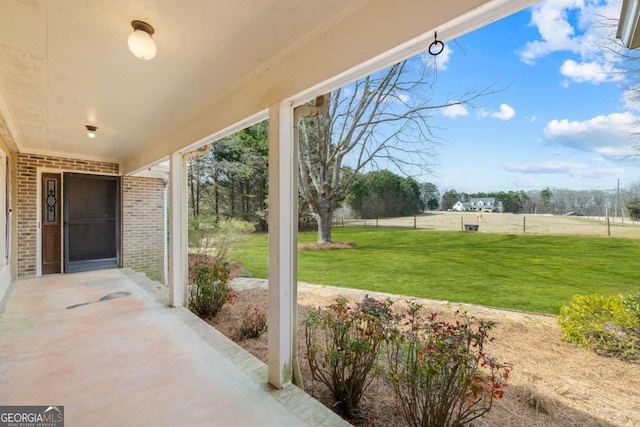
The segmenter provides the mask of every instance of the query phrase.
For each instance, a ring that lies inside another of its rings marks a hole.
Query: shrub
[[[432,314],[425,320],[421,317],[422,306],[410,302],[408,314],[396,318],[396,326],[389,340],[388,361],[386,376],[393,387],[408,426],[457,426],[465,424],[489,411],[495,398],[503,397],[510,369],[485,353],[484,344],[489,340],[488,333],[494,323],[458,317],[455,323],[438,320],[436,313]]]
[[[599,354],[630,361],[640,361],[640,318],[638,310],[640,305],[640,296],[632,295],[625,297],[618,295],[607,296],[592,294],[594,295],[577,295],[573,297],[569,305],[561,307],[558,322],[562,330],[562,339],[593,350]]]
[[[225,303],[231,300],[235,297],[232,288],[229,283],[230,274],[229,263],[219,258],[214,258],[208,263],[202,263],[195,266],[193,272],[193,277],[194,283],[190,286],[189,297],[189,309],[202,318],[212,317],[216,315]]]
[[[633,220],[639,220],[640,218],[640,200],[636,197],[631,200],[627,202],[626,207],[629,212],[630,215]]]
[[[635,294],[627,295],[623,297],[623,304],[626,310],[640,322],[640,292]]]
[[[360,414],[359,405],[362,395],[370,383],[387,335],[387,327],[392,316],[391,301],[380,301],[366,296],[352,308],[345,298],[337,298],[336,303],[324,308],[319,308],[308,312],[304,320],[306,335],[306,355],[308,359],[312,378],[326,386],[332,395],[337,412],[347,419],[357,418]]]
[[[240,326],[239,331],[240,338],[248,339],[253,338],[257,338],[267,331],[267,318],[265,313],[254,306],[253,309],[248,309],[248,311]]]

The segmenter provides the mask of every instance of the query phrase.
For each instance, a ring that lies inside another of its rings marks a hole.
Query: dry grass
[[[455,306],[446,303],[422,300],[424,304],[445,312],[461,308],[478,317],[490,318],[499,322],[492,334],[496,339],[487,349],[501,361],[512,363],[513,369],[506,397],[498,401],[489,413],[471,425],[480,426],[640,426],[640,366],[602,357],[561,340],[558,327],[553,317],[467,306]],[[381,380],[373,383],[365,397],[363,405],[368,417],[365,425],[400,426],[405,424],[395,405],[392,390]],[[267,290],[258,288],[239,292],[239,298],[231,305],[227,304],[211,324],[233,339],[248,308],[256,307],[266,311]],[[339,294],[353,301],[361,299],[363,292],[357,290],[301,285],[299,292],[300,312],[332,303]],[[266,334],[259,339],[243,340],[238,343],[261,360],[266,361],[267,349]],[[301,365],[307,391],[323,402],[330,404],[320,387],[311,381],[307,365],[301,352]],[[301,326],[298,342],[304,343],[303,330]]]
[[[606,218],[582,217],[573,217],[527,214],[495,213],[483,213],[478,232],[483,233],[516,234],[574,235],[624,237],[629,238],[640,238],[640,222],[632,221],[628,218],[610,218],[608,227]],[[446,231],[459,231],[463,228],[462,224],[478,224],[475,212],[439,212],[419,215],[415,219],[416,228]],[[414,228],[414,217],[403,217],[401,218],[381,218],[377,222],[379,228]],[[372,228],[376,227],[376,220],[346,220],[339,219],[336,224],[339,228],[343,224],[349,227],[365,227]]]

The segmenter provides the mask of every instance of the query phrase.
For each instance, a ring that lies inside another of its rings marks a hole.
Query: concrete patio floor
[[[278,391],[267,385],[267,370],[265,365],[184,308],[167,308],[165,288],[132,271],[114,269],[22,280],[14,283],[0,305],[0,405],[64,405],[66,426],[299,426],[303,425],[318,426],[349,425],[335,414],[294,386]]]

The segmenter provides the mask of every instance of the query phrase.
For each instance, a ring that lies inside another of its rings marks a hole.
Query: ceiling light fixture
[[[97,129],[97,127],[92,125],[86,125],[87,133],[88,137],[91,138],[95,138]]]
[[[155,31],[153,27],[147,23],[139,20],[135,20],[131,22],[134,31],[128,38],[128,45],[131,52],[140,59],[145,60],[151,60],[156,54],[156,45],[151,36],[153,35]]]

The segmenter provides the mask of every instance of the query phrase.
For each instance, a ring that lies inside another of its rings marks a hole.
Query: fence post
[[[413,226],[414,230],[417,228],[416,225],[416,215],[414,215],[414,228]]]
[[[342,224],[342,228],[344,228],[344,215],[341,220]]]
[[[523,217],[523,234],[527,233],[526,232],[526,217]]]
[[[378,228],[378,217],[376,217],[376,228]]]
[[[610,229],[610,220],[608,216],[607,217],[607,224],[608,232],[608,236],[611,236]]]
[[[461,231],[464,231],[464,221],[462,216],[461,219]]]

